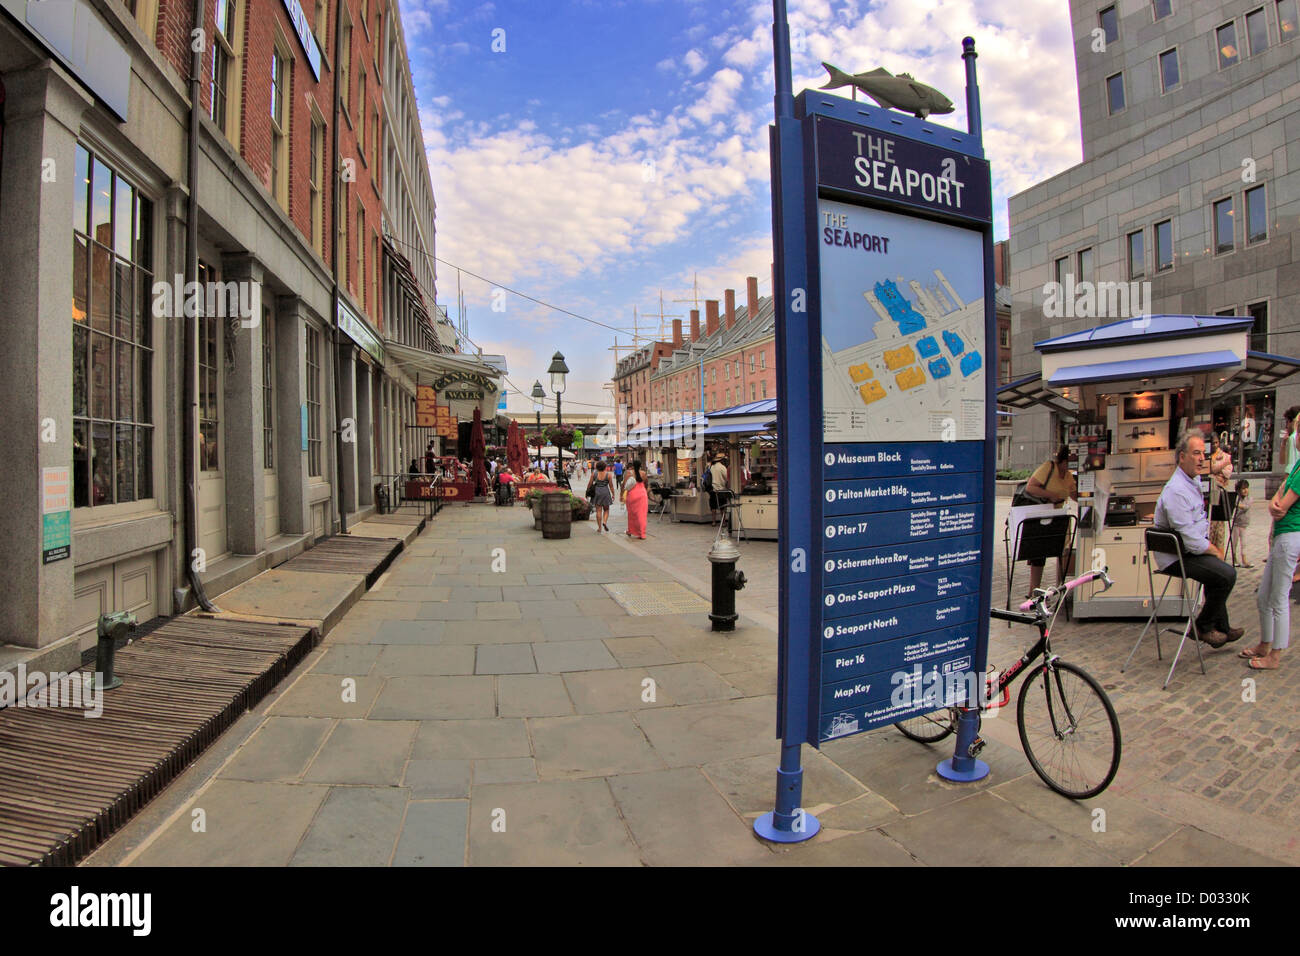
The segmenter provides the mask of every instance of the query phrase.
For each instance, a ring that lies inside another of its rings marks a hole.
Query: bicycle
[[[992,607],[991,616],[1001,620],[1036,625],[1041,637],[1005,673],[986,677],[985,700],[976,708],[981,714],[1009,704],[1011,682],[1041,656],[1044,661],[1024,680],[1017,705],[1017,724],[1024,752],[1036,774],[1054,791],[1071,799],[1087,799],[1101,793],[1114,779],[1121,757],[1121,733],[1116,713],[1102,686],[1082,668],[1064,661],[1051,652],[1050,631],[1068,593],[1083,584],[1101,578],[1107,590],[1113,585],[1105,568],[1089,572],[1056,588],[1034,590],[1034,596],[1019,607],[1021,613]],[[971,708],[954,706],[894,723],[909,738],[926,744],[941,741],[955,732],[959,713]],[[985,742],[977,734],[968,752],[972,758],[982,750]],[[1032,690],[1041,680],[1041,691]]]

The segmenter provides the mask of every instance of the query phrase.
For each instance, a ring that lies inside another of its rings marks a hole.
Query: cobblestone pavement
[[[593,522],[576,525],[569,540],[543,541],[524,509],[452,505],[431,523],[289,680],[244,718],[141,815],[88,860],[89,865],[831,864],[878,865],[1253,865],[1300,861],[1289,795],[1295,788],[1295,707],[1282,705],[1289,670],[1258,676],[1258,703],[1241,703],[1237,662],[1227,650],[1209,654],[1206,677],[1183,665],[1170,692],[1159,692],[1159,669],[1150,659],[1121,677],[1116,668],[1137,630],[1131,623],[1061,625],[1058,649],[1112,686],[1126,734],[1124,763],[1114,785],[1096,800],[1079,803],[1056,796],[1034,776],[1018,746],[1013,718],[987,719],[989,777],[975,784],[946,784],[933,771],[944,749],[917,744],[889,728],[803,749],[804,806],[822,822],[823,832],[807,844],[775,847],[753,837],[752,820],[773,806],[776,765],[776,544],[756,541],[741,545],[750,586],[742,593],[742,625],[732,634],[712,633],[704,613],[711,529],[651,521],[648,541],[627,540],[621,512],[611,518],[612,535],[595,535]],[[1024,640],[995,626],[993,660],[1010,661]],[[1251,583],[1247,571],[1233,604],[1243,622]]]
[[[1111,789],[1122,791],[1134,774],[1235,809],[1292,826],[1300,823],[1300,658],[1272,672],[1250,671],[1236,653],[1256,640],[1259,632],[1256,593],[1267,552],[1268,516],[1261,501],[1246,537],[1245,552],[1255,567],[1241,567],[1229,603],[1230,621],[1247,629],[1244,639],[1218,650],[1203,647],[1206,674],[1201,675],[1193,644],[1186,645],[1168,690],[1161,690],[1178,638],[1170,633],[1162,637],[1163,661],[1158,661],[1150,633],[1125,674],[1120,670],[1145,622],[1139,619],[1068,621],[1062,613],[1053,631],[1053,649],[1061,657],[1085,668],[1103,683],[1120,717],[1124,746],[1121,775]],[[705,556],[715,533],[711,526],[663,523],[651,520],[649,546],[668,564],[707,583],[708,568]],[[775,542],[741,541],[741,566],[750,582],[739,598],[741,611],[775,618],[777,611],[777,551]],[[1004,668],[1032,642],[1033,631],[995,622],[991,629],[989,662]],[[995,513],[994,603],[1001,605],[1006,593],[1006,562],[999,535],[1011,500],[999,498]],[[1028,570],[1020,563],[1013,581],[1013,600],[1028,590]],[[1050,562],[1043,580],[1055,585],[1055,569]]]

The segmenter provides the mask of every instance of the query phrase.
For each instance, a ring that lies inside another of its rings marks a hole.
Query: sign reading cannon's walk
[[[774,0],[775,126],[770,129],[777,321],[779,474],[812,476],[804,495],[788,480],[780,499],[780,621],[777,733],[783,742],[774,809],[754,822],[759,836],[793,843],[814,836],[820,824],[802,809],[801,749],[968,701],[986,667],[992,564],[993,482],[996,439],[991,175],[983,150],[973,39],[964,39],[967,132],[931,123],[928,114],[952,112],[952,104],[933,87],[879,69],[853,76],[832,68],[832,86],[853,85],[854,100],[810,89],[793,96],[786,0]],[[876,103],[857,100],[859,88]]]

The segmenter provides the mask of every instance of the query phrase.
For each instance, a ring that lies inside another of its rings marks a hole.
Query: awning
[[[1095,364],[1061,367],[1047,380],[1047,385],[1054,387],[1128,381],[1182,374],[1198,373],[1234,367],[1242,362],[1232,351],[1219,351],[1129,359]]]
[[[1041,353],[1108,347],[1130,342],[1149,342],[1161,339],[1185,339],[1197,336],[1212,335],[1250,330],[1254,321],[1253,317],[1158,314],[1124,319],[1096,327],[1035,342],[1033,347]]]
[[[1248,351],[1246,363],[1216,389],[1211,391],[1214,398],[1222,398],[1242,391],[1261,389],[1273,386],[1279,381],[1300,370],[1300,360],[1288,357],[1259,352]]]
[[[633,430],[628,434],[626,444],[631,447],[686,447],[696,444],[697,440],[704,435],[709,421],[702,415],[693,415],[671,422]]]
[[[1078,415],[1078,404],[1054,392],[1043,383],[1041,374],[1034,374],[999,387],[997,395],[997,402],[1014,408],[1025,409],[1040,405],[1047,406],[1067,416],[1074,417]]]
[[[710,436],[730,434],[753,434],[766,432],[768,428],[768,422],[721,422],[714,424],[711,417],[705,431],[705,435]]]
[[[476,356],[454,353],[435,353],[388,340],[385,347],[389,361],[410,374],[419,372],[438,377],[460,374],[491,379],[496,385],[491,391],[495,394],[500,391],[500,382],[503,372],[494,366],[477,360]]]

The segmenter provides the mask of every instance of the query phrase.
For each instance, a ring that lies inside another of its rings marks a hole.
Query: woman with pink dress
[[[646,529],[648,514],[648,494],[645,482],[645,474],[641,461],[633,461],[624,484],[628,526],[627,535],[644,540],[646,536]]]

